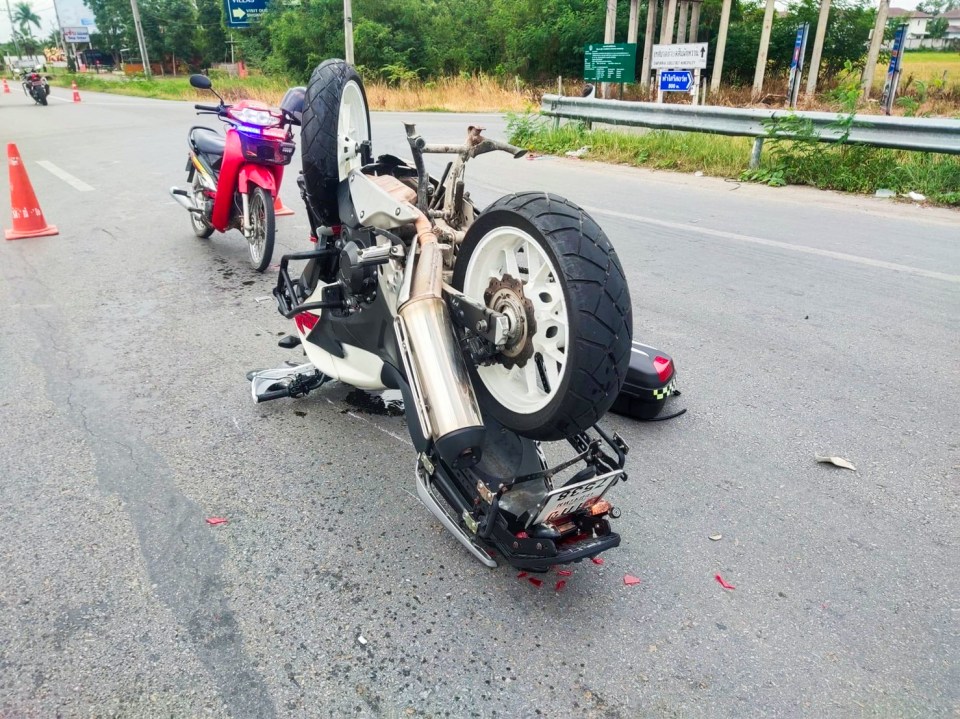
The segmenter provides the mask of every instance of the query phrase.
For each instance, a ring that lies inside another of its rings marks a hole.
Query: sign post
[[[684,44],[654,45],[652,49],[651,68],[657,71],[658,104],[663,102],[663,92],[685,92],[691,95],[693,104],[698,104],[699,98],[701,70],[706,69],[708,48],[708,43],[686,43]]]
[[[809,23],[805,23],[798,27],[797,32],[792,60],[791,61],[788,85],[788,105],[791,109],[795,109],[801,82],[805,52],[809,28]]]
[[[881,106],[887,116],[891,114],[899,82],[901,71],[903,49],[907,28],[907,24],[900,24],[895,34],[888,71],[881,100]]]

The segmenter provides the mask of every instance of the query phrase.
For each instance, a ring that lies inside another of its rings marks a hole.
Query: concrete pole
[[[352,65],[354,64],[354,44],[353,31],[352,8],[352,4],[351,0],[344,0],[344,18],[345,52],[345,58],[346,62]]]
[[[673,44],[675,19],[676,21],[677,0],[664,0],[666,7],[661,28],[660,44]]]
[[[10,5],[9,0],[6,0],[6,6],[11,29],[11,37],[17,52],[18,60],[22,55],[20,46],[17,40],[16,31]],[[1,62],[0,66],[2,66]]]
[[[644,47],[641,71],[641,85],[645,86],[649,86],[652,57],[652,49],[654,42],[654,36],[656,28],[657,6],[657,0],[648,0],[648,8]]]
[[[137,0],[130,0],[131,8],[137,37],[144,69],[145,78],[150,79],[152,74],[145,41],[138,7]],[[162,56],[161,58],[161,71],[162,69]]]
[[[769,40],[772,28],[774,11],[774,0],[767,0],[764,17],[753,86],[752,96],[755,100],[761,95],[767,59]]]
[[[604,36],[604,43],[609,44],[613,43],[615,38],[617,5],[617,0],[606,0],[606,18]],[[601,84],[601,97],[607,99],[610,97],[610,82],[605,82]]]
[[[812,96],[816,89],[820,64],[824,42],[825,33],[831,4],[831,0],[821,0],[820,12],[816,31],[816,35],[811,57],[811,60],[806,89],[806,94]]]
[[[677,34],[677,43],[682,44],[686,42],[689,6],[690,4],[688,0],[681,0],[679,7],[679,12]]]
[[[628,31],[627,42],[633,44],[637,43],[639,18],[639,0],[630,0],[628,27]]]
[[[694,0],[691,3],[690,30],[689,31],[688,42],[695,43],[698,41],[698,31],[700,12],[702,4],[702,0]]]
[[[867,59],[862,76],[863,99],[868,100],[871,93],[875,69],[878,59],[889,9],[889,0],[880,0],[872,39],[869,47]]]
[[[727,38],[731,6],[732,0],[723,0],[715,57],[709,92],[714,93],[719,90],[721,80],[725,49]]]

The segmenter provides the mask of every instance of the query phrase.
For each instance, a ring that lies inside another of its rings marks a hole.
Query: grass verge
[[[949,155],[891,150],[848,144],[823,143],[812,141],[767,140],[759,169],[747,170],[752,139],[673,131],[589,130],[583,123],[569,123],[553,130],[551,121],[532,115],[511,114],[508,123],[510,142],[536,152],[558,155],[588,147],[581,157],[599,161],[688,172],[700,171],[709,175],[735,178],[778,186],[789,184],[811,185],[818,188],[871,194],[882,188],[902,194],[918,192],[936,204],[960,207],[960,160]]]

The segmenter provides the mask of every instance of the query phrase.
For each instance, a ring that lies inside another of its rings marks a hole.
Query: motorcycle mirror
[[[192,86],[198,89],[208,90],[212,89],[212,83],[208,76],[200,74],[194,74],[190,76],[189,81]]]

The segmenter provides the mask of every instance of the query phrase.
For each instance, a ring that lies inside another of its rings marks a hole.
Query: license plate
[[[540,505],[540,508],[532,520],[527,523],[528,527],[534,524],[538,524],[570,514],[584,508],[591,500],[600,498],[622,475],[622,471],[618,470],[576,484],[555,489],[547,493]]]

